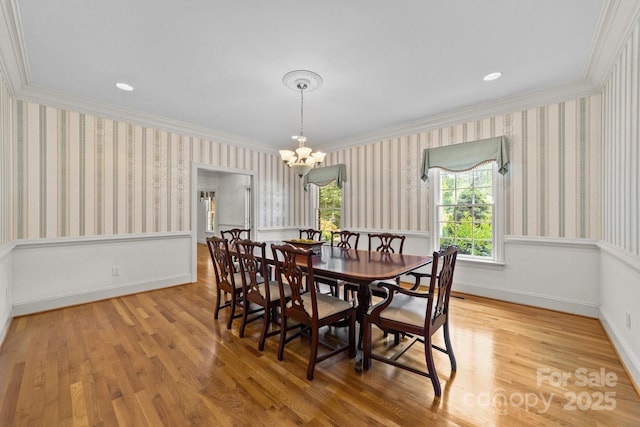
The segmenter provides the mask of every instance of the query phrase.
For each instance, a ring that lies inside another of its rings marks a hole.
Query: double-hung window
[[[312,198],[312,207],[315,208],[317,229],[322,230],[324,239],[329,240],[331,235],[331,231],[340,230],[342,226],[342,186],[346,179],[346,167],[343,163],[335,165],[312,169],[303,179],[303,183],[305,190],[309,190],[311,184],[318,189],[316,198]],[[315,206],[313,206],[313,201],[315,201]]]
[[[436,189],[435,202],[435,222],[434,227],[435,247],[443,249],[450,245],[456,245],[459,250],[459,255],[491,260],[498,260],[500,254],[499,247],[496,243],[501,236],[501,228],[496,220],[499,216],[497,203],[499,198],[495,191],[497,176],[493,162],[488,162],[467,171],[453,172],[441,169],[434,170],[434,185]]]
[[[326,240],[330,240],[331,231],[340,230],[341,228],[342,190],[337,185],[335,181],[332,182],[324,186],[318,188],[317,218],[318,222],[318,228],[324,232],[322,237]]]
[[[453,244],[458,247],[460,257],[480,260],[502,262],[503,216],[503,204],[502,200],[503,182],[502,176],[508,171],[508,162],[506,137],[498,137],[488,139],[428,149],[423,152],[422,176],[430,181],[432,206],[431,213],[431,226],[434,249],[443,249]]]

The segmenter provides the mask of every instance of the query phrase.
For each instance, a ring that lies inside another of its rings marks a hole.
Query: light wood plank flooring
[[[239,321],[230,331],[226,329],[226,311],[217,322],[213,319],[214,293],[213,274],[205,246],[199,247],[199,282],[191,284],[15,318],[0,351],[0,426],[162,426],[353,425],[416,426],[429,425],[498,426],[640,426],[640,399],[598,320],[464,295],[452,301],[452,339],[459,370],[453,375],[446,355],[436,354],[436,364],[443,386],[443,398],[435,399],[429,379],[374,361],[371,370],[356,375],[353,360],[342,354],[317,365],[314,382],[305,380],[309,342],[297,339],[288,345],[282,363],[276,360],[277,337],[268,338],[264,352],[257,351],[259,323],[249,325],[245,338],[238,338]],[[382,352],[393,341],[376,334],[376,348]],[[416,345],[406,355],[423,364],[423,354]],[[342,330],[334,327],[326,337],[343,334]]]

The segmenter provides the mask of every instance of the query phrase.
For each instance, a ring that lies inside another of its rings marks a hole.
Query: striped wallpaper
[[[600,206],[601,188],[601,97],[596,95],[479,120],[351,148],[331,153],[327,157],[327,165],[346,163],[348,171],[348,181],[345,187],[344,228],[355,228],[416,231],[428,231],[429,219],[429,187],[418,178],[422,149],[503,135],[508,135],[511,163],[509,172],[505,177],[505,233],[517,235],[599,239],[601,233]]]
[[[0,246],[9,243],[11,240],[11,138],[11,99],[8,87],[6,81],[0,72]]]
[[[604,119],[603,146],[603,240],[630,252],[635,255],[640,255],[640,68],[640,21],[637,21],[630,37],[621,52],[603,89]]]
[[[13,156],[14,191],[13,210],[13,239],[29,239],[180,231],[191,231],[191,162],[224,167],[258,171],[258,198],[260,205],[259,227],[291,226],[291,210],[288,196],[299,183],[293,180],[291,172],[285,172],[276,155],[90,115],[14,99],[15,122]]]
[[[310,225],[309,195],[303,191],[299,178],[283,165],[276,155],[15,99],[13,163],[14,188],[13,211],[13,239],[26,239],[178,231],[190,231],[191,162],[256,171],[258,214],[257,225],[261,228]],[[600,96],[591,96],[369,144],[329,153],[326,164],[346,163],[348,170],[348,181],[345,187],[344,227],[427,232],[429,221],[428,185],[419,179],[419,166],[422,149],[502,135],[509,136],[511,167],[505,178],[505,233],[518,235],[600,239]]]

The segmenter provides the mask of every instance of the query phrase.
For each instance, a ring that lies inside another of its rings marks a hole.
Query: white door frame
[[[192,162],[191,196],[191,244],[192,248],[191,261],[191,282],[197,282],[197,213],[199,197],[198,190],[198,172],[201,170],[215,172],[222,172],[228,174],[237,174],[250,176],[250,181],[252,204],[251,227],[253,231],[254,239],[257,231],[255,227],[256,209],[256,192],[255,171],[217,166],[207,164]],[[241,196],[244,198],[244,194]]]

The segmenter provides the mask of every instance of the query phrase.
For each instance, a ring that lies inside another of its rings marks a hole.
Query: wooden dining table
[[[343,249],[324,244],[321,253],[312,257],[314,275],[318,275],[344,281],[358,285],[357,312],[357,320],[360,325],[355,368],[358,373],[362,368],[362,354],[363,336],[362,321],[371,304],[371,293],[368,285],[375,280],[393,279],[426,265],[432,262],[432,257],[427,255],[391,254],[372,251],[352,249]],[[271,251],[267,249],[268,257],[272,258]],[[270,242],[280,244],[283,242]]]

